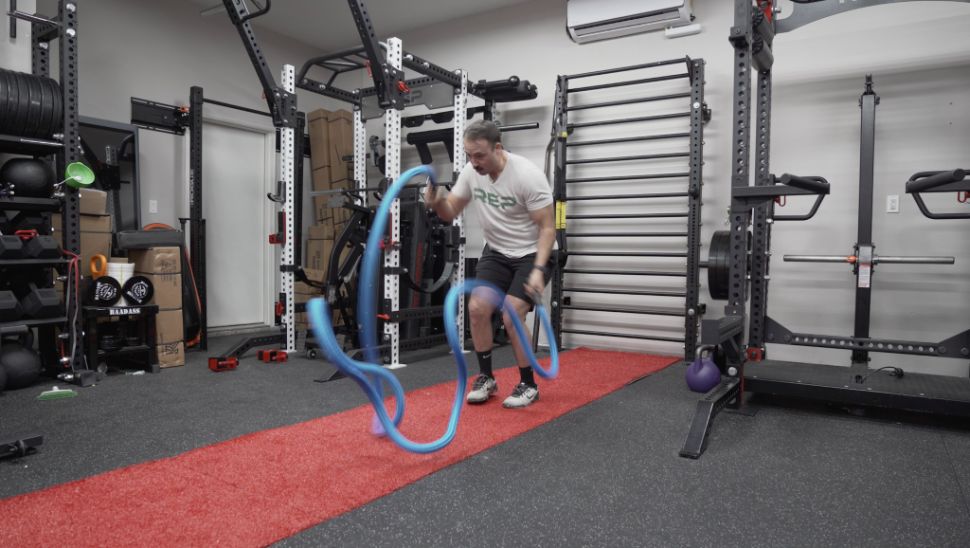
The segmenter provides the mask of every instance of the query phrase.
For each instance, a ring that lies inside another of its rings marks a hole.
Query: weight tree
[[[911,0],[860,0],[853,2],[796,0],[792,14],[778,20],[774,0],[735,0],[735,22],[729,38],[734,48],[734,103],[730,232],[715,234],[708,264],[726,264],[728,268],[710,269],[712,297],[728,299],[723,319],[703,320],[700,350],[716,348],[723,380],[699,402],[681,457],[698,458],[703,452],[712,418],[726,406],[741,407],[744,391],[805,398],[843,404],[875,406],[970,417],[970,379],[911,373],[893,367],[893,375],[872,375],[867,363],[869,352],[877,352],[967,359],[970,355],[970,329],[936,343],[872,338],[869,333],[871,278],[874,266],[881,263],[951,263],[951,257],[884,257],[876,255],[871,239],[875,111],[878,100],[869,79],[860,100],[861,115],[860,200],[857,242],[852,256],[786,256],[786,261],[851,262],[856,277],[855,322],[853,335],[841,336],[793,332],[767,315],[768,276],[771,227],[778,221],[805,221],[813,216],[830,187],[820,176],[774,175],[769,172],[773,42],[774,34],[791,31],[818,20],[853,9]],[[767,360],[765,344],[769,343],[852,350],[852,367]],[[919,192],[967,192],[970,186],[962,169],[922,172],[912,176],[906,187],[926,214]],[[816,196],[812,210],[806,215],[784,216],[773,213],[775,200],[794,195]],[[757,100],[755,118],[754,186],[750,185],[751,98]],[[751,85],[752,66],[758,73],[756,88]],[[941,218],[969,218],[965,213]],[[970,0],[945,0],[966,3]]]

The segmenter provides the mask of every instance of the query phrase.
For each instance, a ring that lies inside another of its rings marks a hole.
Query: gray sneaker
[[[511,395],[504,400],[503,407],[508,408],[520,408],[525,407],[531,404],[535,401],[539,399],[539,395],[538,388],[530,386],[524,383],[519,383],[514,389]]]
[[[473,383],[471,391],[467,395],[466,401],[469,403],[485,403],[493,394],[497,392],[497,383],[494,379],[480,373]]]

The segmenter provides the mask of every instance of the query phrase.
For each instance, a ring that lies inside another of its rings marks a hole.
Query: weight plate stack
[[[0,133],[15,136],[49,138],[58,132],[63,114],[62,96],[59,84],[54,80],[46,77],[0,69]]]

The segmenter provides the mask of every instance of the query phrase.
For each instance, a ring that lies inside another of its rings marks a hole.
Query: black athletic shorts
[[[476,268],[475,278],[489,282],[493,284],[506,294],[519,298],[530,304],[530,310],[535,304],[527,294],[524,287],[534,267],[536,254],[534,253],[518,258],[509,257],[491,249],[486,245],[478,262]],[[544,273],[544,284],[548,284],[554,266],[552,256],[545,266],[550,274]]]

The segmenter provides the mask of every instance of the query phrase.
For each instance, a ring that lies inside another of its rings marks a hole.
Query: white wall
[[[267,107],[262,99],[262,89],[236,30],[223,13],[200,17],[200,7],[185,0],[158,2],[143,0],[79,0],[78,5],[78,25],[80,68],[79,102],[81,115],[126,123],[130,121],[130,97],[136,97],[174,105],[188,105],[190,86],[202,85],[206,97],[265,111]],[[141,131],[140,169],[143,224],[158,222],[177,225],[177,218],[187,216],[188,139],[150,131]],[[284,63],[298,66],[319,51],[277,34],[256,30],[257,39],[276,80]],[[269,118],[206,104],[204,116],[218,121],[272,128]],[[318,95],[300,92],[299,108],[307,112],[331,103]],[[56,14],[56,3],[51,0],[40,0],[40,12]],[[204,163],[233,161],[229,158],[215,158],[204,154]],[[158,200],[158,213],[149,213],[148,200]]]
[[[17,38],[10,38],[8,18],[4,15],[3,19],[2,32],[0,32],[0,67],[10,70],[25,72],[30,72],[31,68],[30,39],[29,41],[31,23],[18,20],[17,25]],[[35,9],[35,0],[21,0],[18,4],[18,11],[33,13]]]
[[[970,5],[939,2],[917,2],[862,9],[819,22],[776,39],[772,156],[772,172],[826,176],[834,188],[816,218],[806,223],[785,223],[774,230],[770,314],[795,331],[850,335],[852,328],[853,278],[845,266],[784,264],[779,257],[786,253],[850,254],[855,240],[859,150],[859,110],[857,105],[865,73],[873,73],[882,102],[877,113],[876,172],[874,239],[878,252],[887,255],[955,255],[957,266],[879,266],[874,284],[872,336],[934,341],[949,337],[970,325],[970,280],[965,272],[970,260],[966,221],[930,221],[922,217],[903,190],[906,179],[916,171],[967,166],[970,141],[970,103],[966,100],[970,76],[970,41],[965,30],[970,22]],[[733,52],[726,38],[733,23],[733,2],[695,0],[695,16],[704,29],[700,35],[670,40],[656,33],[582,45],[572,44],[565,31],[565,9],[562,0],[538,0],[402,35],[405,49],[446,67],[468,69],[472,79],[496,79],[515,74],[539,84],[539,100],[504,106],[506,123],[541,121],[541,130],[507,134],[506,144],[540,164],[549,133],[556,76],[690,55],[707,61],[706,96],[714,117],[705,130],[704,241],[713,231],[726,228],[729,181]],[[896,364],[904,367],[966,376],[967,360],[928,360],[873,354],[873,365]],[[772,345],[772,358],[847,363],[848,353]],[[601,338],[587,342],[634,349],[670,351],[670,346]],[[885,195],[899,193],[902,205],[900,214],[885,214]],[[710,318],[723,315],[723,304],[707,297]],[[799,210],[794,202],[784,212]]]

